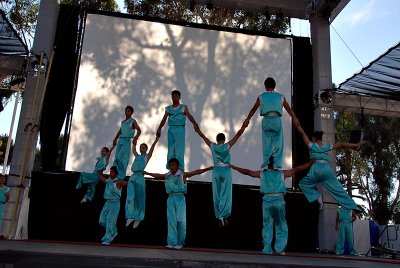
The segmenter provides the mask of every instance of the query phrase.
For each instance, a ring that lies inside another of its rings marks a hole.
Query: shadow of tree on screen
[[[217,133],[224,132],[228,139],[233,137],[259,94],[263,92],[263,81],[267,75],[275,77],[278,83],[278,88],[291,88],[290,57],[290,46],[282,39],[268,39],[258,36],[248,36],[244,39],[242,34],[235,34],[224,32],[195,29],[191,28],[95,15],[89,15],[85,34],[77,96],[76,101],[82,100],[82,104],[76,103],[69,147],[69,159],[74,170],[91,170],[100,147],[110,145],[124,115],[123,110],[126,105],[133,105],[135,109],[134,115],[142,129],[143,136],[139,142],[152,143],[156,129],[164,113],[164,107],[171,103],[170,92],[175,89],[182,91],[182,102],[186,104],[206,135],[214,142]],[[232,150],[233,163],[242,164],[249,168],[258,168],[261,162],[261,147],[260,118],[256,118]],[[185,161],[189,170],[212,164],[209,149],[204,149],[203,141],[197,136],[188,120]],[[167,149],[167,130],[164,126],[161,140],[157,146],[153,161],[164,167],[167,155],[159,155],[160,148]]]

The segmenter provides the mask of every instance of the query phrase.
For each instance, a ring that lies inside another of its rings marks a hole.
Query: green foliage
[[[4,159],[6,152],[7,145],[8,139],[8,135],[4,134],[3,134],[1,135],[0,136],[0,165],[3,165],[4,161]],[[11,142],[11,146],[8,159],[7,164],[10,164],[11,159],[14,145],[12,140]]]
[[[117,3],[113,0],[62,0],[61,2],[62,4],[66,4],[80,6],[91,9],[107,11],[117,11],[118,7]]]
[[[359,153],[354,153],[338,152],[337,157],[337,165],[338,177],[342,183],[349,184],[352,190],[357,189],[359,193],[358,197],[367,203],[368,215],[381,224],[386,224],[390,221],[398,220],[400,213],[399,199],[400,189],[399,185],[400,179],[400,120],[395,118],[372,116],[365,116],[364,127],[365,139],[368,142],[360,148]],[[336,117],[336,138],[343,141],[347,135],[347,131],[353,129],[360,129],[360,115],[345,113],[339,113]]]
[[[125,6],[127,9],[128,13],[143,16],[149,16],[181,21],[202,23],[211,25],[224,26],[234,28],[253,30],[278,33],[285,33],[289,26],[290,19],[287,17],[271,15],[273,16],[267,16],[262,13],[254,13],[237,10],[221,8],[217,6],[210,10],[204,5],[199,4],[195,6],[195,8],[193,12],[189,10],[189,1],[180,2],[171,0],[142,0],[138,1],[132,0],[125,0]]]
[[[42,169],[42,153],[40,147],[35,149],[35,155],[33,169],[35,171],[41,171]],[[56,164],[59,166],[61,166],[62,158],[62,152],[64,140],[64,135],[61,134],[57,142],[57,157]]]

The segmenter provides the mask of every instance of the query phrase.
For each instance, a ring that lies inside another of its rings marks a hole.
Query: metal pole
[[[13,132],[15,119],[16,115],[16,110],[17,110],[20,93],[20,91],[17,91],[17,93],[14,106],[12,118],[10,129],[8,137],[6,151],[4,160],[3,164],[2,175],[5,175],[6,171],[7,164],[9,156],[9,154],[11,146],[11,141],[12,141],[11,137]]]

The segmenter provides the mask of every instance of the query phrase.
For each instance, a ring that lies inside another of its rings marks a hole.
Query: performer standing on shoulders
[[[267,168],[269,159],[272,155],[274,158],[274,169],[282,169],[282,161],[284,150],[284,138],[281,119],[283,112],[283,108],[285,108],[289,115],[296,120],[296,116],[283,95],[274,91],[276,84],[275,80],[269,76],[264,82],[264,84],[266,91],[258,97],[253,107],[250,111],[245,121],[249,121],[260,106],[260,116],[263,116],[262,125],[262,138],[263,162],[260,168]]]
[[[121,126],[114,139],[113,144],[116,148],[116,152],[113,165],[118,168],[118,179],[124,179],[126,175],[126,170],[129,162],[131,151],[131,139],[133,138],[137,140],[141,133],[141,130],[136,120],[132,118],[134,110],[132,106],[127,106],[125,109],[125,114],[126,118],[121,121]],[[135,137],[135,129],[137,133]]]
[[[285,203],[284,196],[286,192],[286,187],[284,182],[285,178],[293,176],[293,175],[310,167],[315,160],[311,160],[307,163],[289,170],[274,170],[273,165],[274,161],[272,156],[269,161],[268,169],[256,171],[245,169],[232,165],[231,166],[233,169],[243,174],[256,178],[260,178],[260,191],[263,195],[263,203],[262,207],[263,215],[263,225],[262,236],[264,248],[263,248],[262,253],[267,254],[272,254],[273,250],[271,245],[274,235],[274,228],[275,230],[275,252],[278,254],[284,255],[288,237],[288,229],[286,219]]]
[[[160,138],[157,136],[151,147],[148,154],[147,152],[148,148],[147,144],[143,143],[140,146],[140,155],[136,150],[137,141],[135,138],[132,143],[132,151],[135,157],[134,161],[132,164],[131,171],[134,173],[129,177],[129,182],[127,188],[127,195],[125,209],[125,215],[127,220],[126,225],[128,227],[134,221],[133,228],[137,228],[140,222],[144,219],[145,213],[146,191],[145,179],[143,173],[144,169],[151,158],[154,151],[155,146]]]
[[[185,131],[186,117],[191,121],[195,129],[198,129],[198,124],[190,113],[188,107],[185,105],[180,103],[181,93],[177,90],[171,91],[171,96],[173,104],[165,108],[165,112],[164,116],[161,121],[157,130],[157,136],[160,136],[162,128],[167,120],[168,118],[168,146],[167,163],[166,168],[169,169],[169,160],[173,158],[177,158],[179,162],[179,169],[184,171],[185,137]]]

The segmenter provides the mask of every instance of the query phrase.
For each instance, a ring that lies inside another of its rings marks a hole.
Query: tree
[[[4,159],[6,152],[7,144],[9,136],[5,134],[1,134],[3,135],[0,135],[0,165],[3,165],[4,161]],[[10,164],[13,150],[13,141],[11,141],[11,145],[8,159],[7,164]]]
[[[198,4],[194,6],[194,9],[190,10],[190,1],[157,0],[142,0],[138,1],[132,0],[125,0],[125,6],[127,9],[128,13],[143,16],[149,16],[188,22],[197,22],[212,25],[224,26],[234,28],[253,30],[266,32],[285,33],[289,26],[290,19],[288,17],[284,17],[282,13],[277,15],[270,15],[266,13],[256,12],[248,12],[240,10],[229,9],[221,8],[215,5],[211,8],[204,5]]]
[[[351,157],[345,152],[337,155],[338,159],[338,176],[353,185],[352,189],[357,188],[360,194],[359,197],[367,203],[367,209],[370,216],[380,224],[386,224],[390,221],[399,220],[400,210],[399,202],[400,190],[400,120],[396,118],[373,116],[365,116],[365,123],[363,127],[365,138],[368,142],[360,148],[359,153],[355,154]],[[346,130],[360,128],[359,119],[359,115],[347,113],[340,113],[337,117],[335,126],[338,137],[346,135]]]
[[[61,2],[62,4],[66,4],[80,6],[91,9],[107,11],[116,11],[118,10],[118,6],[115,0],[62,0]]]

